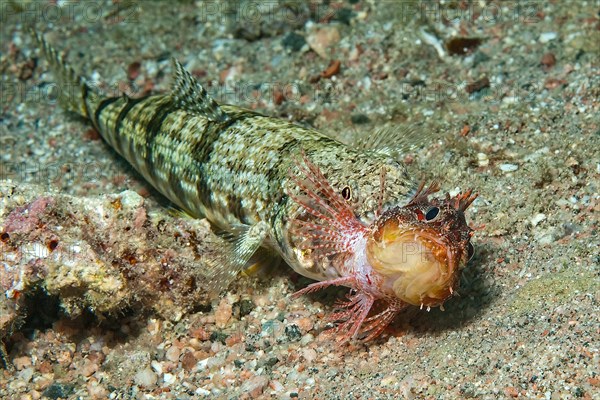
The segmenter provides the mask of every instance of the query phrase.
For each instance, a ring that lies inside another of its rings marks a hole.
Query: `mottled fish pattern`
[[[224,257],[213,262],[205,273],[212,278],[209,290],[220,291],[228,285],[261,247],[277,253],[298,273],[319,281],[298,293],[305,293],[330,285],[343,285],[354,289],[342,313],[334,313],[334,320],[343,321],[344,341],[357,336],[361,330],[370,338],[377,336],[404,305],[439,306],[455,292],[459,270],[465,265],[472,248],[469,241],[473,231],[465,223],[464,212],[475,198],[470,192],[440,201],[429,201],[428,195],[436,191],[437,186],[419,190],[393,150],[403,139],[401,130],[382,131],[353,145],[348,145],[312,129],[232,105],[218,104],[178,61],[173,60],[173,83],[170,93],[139,98],[107,97],[85,83],[40,36],[33,34],[59,81],[80,88],[73,93],[63,93],[61,100],[65,107],[89,120],[107,143],[123,157],[152,185],[175,204],[193,217],[205,217],[231,237],[230,244],[220,252]],[[384,300],[389,306],[380,315],[366,318],[375,300]]]
[[[34,35],[59,80],[80,85],[81,92],[62,101],[67,108],[90,120],[103,139],[132,165],[145,179],[170,200],[194,217],[206,217],[220,229],[243,237],[262,221],[259,237],[240,241],[245,258],[261,245],[274,249],[298,272],[314,279],[324,280],[332,271],[323,271],[316,263],[298,259],[298,253],[290,239],[289,223],[300,213],[299,205],[289,199],[288,192],[298,192],[298,188],[289,179],[292,172],[299,173],[297,164],[303,155],[320,168],[332,186],[340,191],[346,189],[352,198],[348,201],[359,203],[356,212],[362,218],[370,221],[376,208],[382,167],[386,172],[386,193],[383,202],[385,206],[407,203],[416,186],[402,164],[382,151],[354,148],[319,132],[281,119],[265,116],[253,111],[231,105],[219,105],[177,60],[173,60],[173,83],[171,93],[140,98],[118,97],[104,97],[85,83],[40,35]],[[220,290],[243,267],[244,259],[230,260],[240,268],[220,277],[216,283]]]

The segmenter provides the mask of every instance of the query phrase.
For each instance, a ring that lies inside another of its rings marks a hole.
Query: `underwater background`
[[[1,399],[133,399],[254,398],[385,399],[526,398],[539,399],[598,398],[600,349],[600,259],[598,233],[600,202],[600,7],[598,1],[251,1],[0,1],[0,279]],[[27,30],[31,27],[43,35],[90,84],[112,94],[134,97],[170,91],[172,56],[201,81],[215,99],[311,127],[347,142],[386,126],[411,126],[423,134],[418,148],[403,157],[416,181],[437,179],[450,194],[473,187],[480,195],[467,214],[472,225],[479,226],[473,241],[477,253],[464,272],[458,296],[445,303],[445,311],[408,309],[376,341],[338,346],[320,334],[328,326],[324,318],[341,292],[335,289],[293,300],[289,296],[310,282],[282,264],[243,275],[220,297],[209,297],[210,280],[202,274],[220,240],[206,220],[193,220],[178,213],[102,140],[89,123],[63,111],[56,99],[58,91],[74,89],[57,85]]]

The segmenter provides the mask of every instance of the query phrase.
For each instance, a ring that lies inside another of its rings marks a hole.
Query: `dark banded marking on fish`
[[[228,232],[232,240],[219,251],[220,258],[206,266],[211,286],[208,290],[218,292],[226,288],[261,246],[279,254],[297,273],[319,281],[302,292],[307,292],[330,285],[345,285],[355,290],[341,318],[348,337],[356,337],[364,320],[369,338],[377,335],[407,301],[412,304],[422,298],[421,304],[437,306],[453,293],[456,275],[444,276],[438,271],[457,270],[464,264],[470,231],[462,213],[474,199],[470,192],[441,202],[429,202],[427,196],[435,191],[435,185],[426,190],[418,189],[402,162],[402,148],[411,148],[407,139],[414,140],[418,135],[395,126],[348,145],[320,132],[232,105],[222,105],[214,101],[202,85],[174,59],[171,92],[137,99],[125,97],[109,98],[86,84],[40,36],[34,35],[59,81],[78,86],[81,90],[63,94],[62,100],[68,109],[90,119],[105,141],[123,157],[153,186],[174,203],[195,217],[205,216],[219,230]],[[414,257],[416,267],[403,264],[399,255],[386,253],[405,244],[423,249],[435,242],[436,259]],[[414,209],[425,216],[432,204],[454,225],[425,226],[412,215]],[[389,305],[372,323],[367,317],[373,303],[380,298]],[[372,264],[368,256],[383,257],[382,265]],[[409,282],[401,278],[408,270],[414,273]],[[424,241],[416,243],[420,232],[426,232]],[[395,296],[396,285],[405,291]],[[383,232],[376,239],[372,234],[378,231]],[[347,196],[348,187],[355,194]],[[407,226],[400,227],[401,218]]]

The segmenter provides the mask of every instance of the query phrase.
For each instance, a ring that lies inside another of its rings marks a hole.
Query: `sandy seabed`
[[[596,1],[322,1],[306,2],[102,1],[64,2],[0,1],[1,114],[0,119],[0,288],[0,335],[4,368],[0,373],[1,399],[145,399],[240,398],[397,399],[600,398],[600,351],[600,260],[598,232],[600,165],[600,9]],[[480,195],[467,214],[472,225],[481,226],[474,239],[477,254],[463,274],[459,295],[445,304],[445,311],[408,309],[376,341],[339,346],[321,334],[328,325],[324,319],[343,292],[335,289],[293,300],[289,296],[309,282],[284,266],[239,279],[222,295],[209,298],[204,270],[220,241],[206,222],[171,213],[167,202],[109,148],[88,123],[64,112],[55,102],[57,86],[25,29],[32,25],[65,54],[72,66],[105,91],[135,96],[170,90],[171,56],[178,59],[220,100],[311,126],[346,142],[386,125],[413,126],[422,132],[423,141],[404,158],[416,180],[439,180],[446,192],[475,188]]]

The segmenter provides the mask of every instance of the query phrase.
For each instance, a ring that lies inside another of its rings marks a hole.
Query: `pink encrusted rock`
[[[210,260],[220,239],[213,235],[205,222],[189,218],[178,218],[161,209],[149,212],[143,197],[132,191],[109,195],[87,198],[44,192],[37,187],[0,182],[0,243],[2,255],[0,262],[0,338],[10,334],[22,319],[23,308],[19,303],[36,287],[43,287],[48,294],[58,296],[63,310],[75,317],[85,308],[102,313],[114,313],[125,307],[141,307],[154,310],[167,318],[176,320],[192,307],[210,301],[209,295],[204,289],[210,286],[203,271],[204,260]],[[220,315],[226,323],[225,312]]]
[[[22,233],[26,234],[40,228],[43,223],[42,217],[47,208],[53,201],[51,197],[41,197],[24,206],[20,207],[13,210],[6,219],[2,231],[3,233],[14,234]]]

